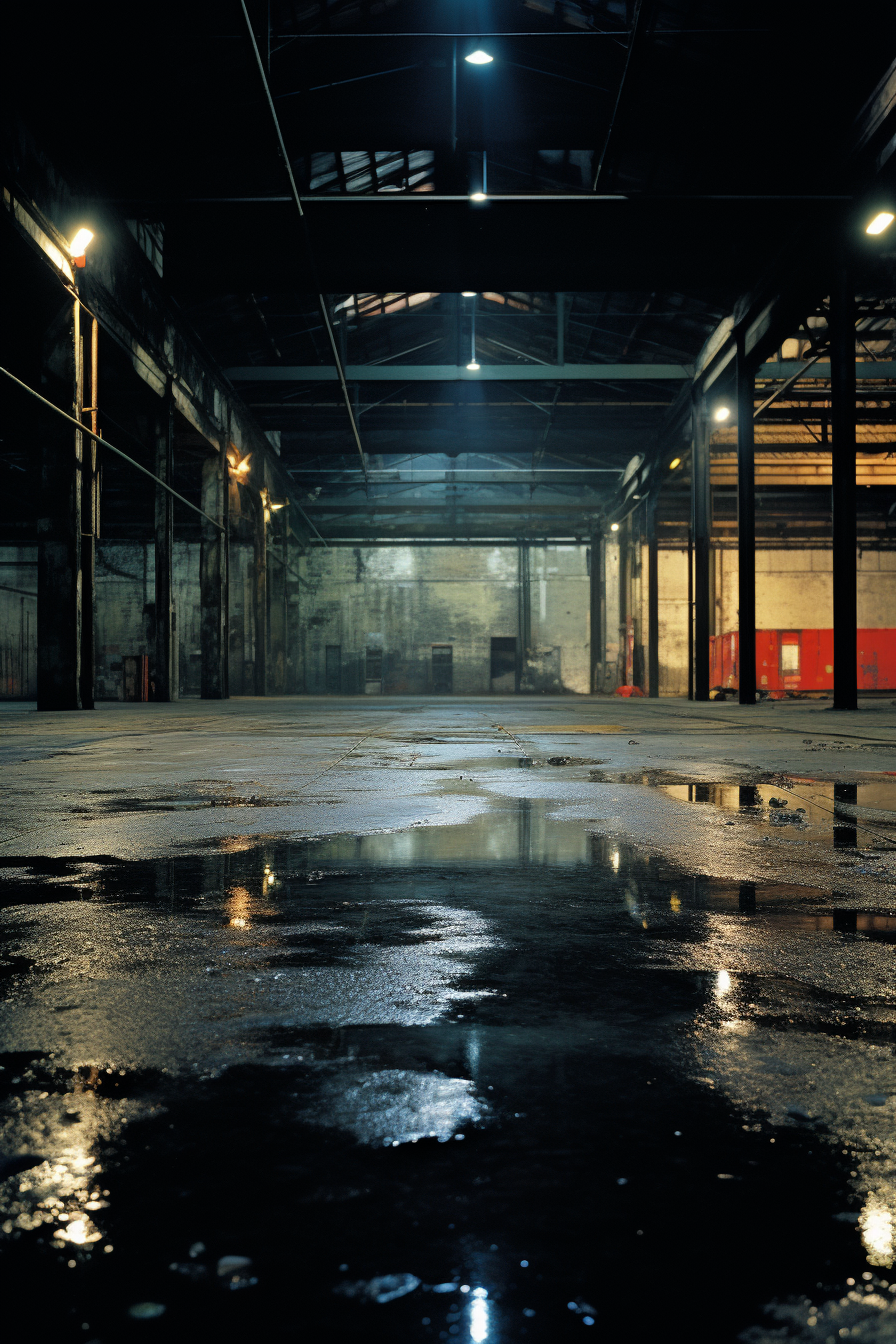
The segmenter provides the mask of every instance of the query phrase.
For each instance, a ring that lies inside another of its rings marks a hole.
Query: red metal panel
[[[829,629],[806,629],[802,630],[756,630],[756,672],[757,688],[766,693],[831,690],[833,686],[833,631]],[[857,630],[857,686],[864,690],[896,690],[896,628],[867,628]],[[728,632],[711,639],[711,686],[715,689],[737,689],[739,644],[738,632]]]

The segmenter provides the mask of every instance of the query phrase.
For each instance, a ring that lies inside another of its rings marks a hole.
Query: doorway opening
[[[432,688],[434,694],[453,694],[453,645],[432,645]]]
[[[491,637],[490,689],[492,693],[514,693],[517,685],[517,641],[515,637]]]

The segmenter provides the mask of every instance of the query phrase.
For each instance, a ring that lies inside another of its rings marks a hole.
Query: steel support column
[[[711,605],[709,556],[710,552],[711,501],[709,433],[701,406],[694,407],[694,433],[692,457],[692,511],[694,570],[694,700],[709,701],[710,685],[710,623]]]
[[[739,704],[756,704],[756,688],[755,511],[754,427],[754,367],[746,352],[743,333],[738,333],[736,349],[737,470],[738,538],[738,614],[739,648],[738,670]]]
[[[81,583],[83,435],[60,421],[46,425],[42,439],[39,516],[37,522],[38,550],[37,583],[37,710],[81,709],[81,656],[82,632]],[[83,404],[83,386],[80,305],[76,299],[66,316],[61,339],[52,352],[55,371],[62,371],[63,385],[60,399],[66,411],[79,419]]]
[[[648,630],[647,634],[648,676],[648,697],[659,698],[659,616],[658,593],[658,543],[656,519],[657,500],[653,494],[648,501],[646,512],[648,564],[647,583]]]
[[[228,549],[226,533],[203,521],[200,554],[200,632],[201,654],[201,698],[220,699],[227,697],[227,613],[226,609]],[[226,452],[229,436],[224,432],[219,451],[202,462],[202,510],[224,527],[228,496]]]
[[[857,625],[856,556],[857,529],[856,516],[856,396],[854,287],[849,267],[841,262],[835,273],[830,294],[831,398],[833,601],[833,659],[834,709],[852,710],[857,708],[857,668],[856,629]]]
[[[589,580],[590,619],[589,623],[590,677],[589,687],[592,694],[599,692],[602,688],[605,653],[605,598],[604,593],[605,567],[603,561],[603,538],[599,533],[591,536]]]
[[[518,629],[516,689],[517,693],[528,690],[527,679],[527,667],[531,642],[531,594],[530,547],[528,542],[520,541],[518,548]]]
[[[95,675],[95,602],[96,580],[95,547],[99,521],[99,499],[96,442],[84,436],[82,440],[81,457],[81,645],[79,680],[81,709],[94,709]],[[98,345],[99,325],[95,317],[90,323],[90,406],[85,408],[82,401],[82,414],[91,413],[91,430],[97,434],[98,382]],[[81,375],[81,394],[83,399],[85,387],[85,360],[84,355],[85,335],[83,332],[80,353]]]
[[[173,592],[173,551],[174,539],[173,516],[174,497],[157,484],[155,495],[155,652],[152,676],[155,701],[168,702],[178,699],[179,689],[176,616]],[[174,405],[170,384],[156,410],[154,430],[155,446],[154,474],[171,486],[173,478]]]
[[[254,621],[254,654],[255,696],[267,695],[268,600],[267,583],[267,527],[263,501],[259,498],[256,502],[253,537],[254,555],[254,591],[253,595]]]

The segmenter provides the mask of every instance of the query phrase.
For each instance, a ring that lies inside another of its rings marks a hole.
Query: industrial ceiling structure
[[[263,430],[277,443],[294,502],[328,540],[587,537],[650,489],[644,469],[669,442],[687,470],[690,402],[700,352],[745,297],[765,284],[787,300],[771,334],[783,377],[785,340],[793,347],[828,294],[822,259],[831,239],[879,187],[889,109],[867,105],[892,55],[883,35],[894,27],[889,5],[872,3],[848,23],[840,11],[692,0],[491,0],[324,0],[301,3],[165,6],[133,34],[119,7],[95,5],[75,33],[47,37],[22,15],[11,98],[102,238],[104,213],[130,220],[166,291]],[[821,439],[815,408],[825,384],[768,408],[772,452]],[[77,116],[68,107],[71,70],[89,72],[99,47],[114,51]],[[888,294],[888,243],[863,249],[875,301]],[[127,530],[135,517],[124,477],[108,496],[107,525]],[[186,434],[175,466],[185,497],[198,497],[198,475]],[[685,477],[668,483],[669,525],[680,530],[688,515]],[[874,359],[888,359],[894,323],[877,304]],[[878,428],[891,416],[870,397]]]

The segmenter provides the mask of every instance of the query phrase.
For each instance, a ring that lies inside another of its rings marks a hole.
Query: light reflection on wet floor
[[[786,830],[785,838],[798,838],[800,832],[812,827],[813,839],[820,839],[836,848],[853,848],[858,844],[867,844],[869,848],[888,848],[896,846],[896,779],[857,783],[823,782],[799,776],[783,777],[775,784],[749,785],[703,783],[661,785],[661,790],[667,797],[686,802],[708,804],[726,811],[735,811],[750,817],[760,826],[776,827],[779,836]]]
[[[346,1340],[565,1340],[596,1326],[595,1338],[654,1341],[657,1303],[671,1333],[715,1344],[760,1321],[764,1303],[793,1293],[828,1298],[865,1273],[888,1277],[896,1250],[896,1086],[892,952],[896,910],[859,908],[848,893],[787,885],[756,886],[692,875],[550,814],[549,806],[528,799],[460,825],[262,845],[242,840],[162,862],[60,861],[8,866],[0,888],[9,953],[0,1023],[4,1043],[0,1220],[9,1275],[27,1317],[38,1294],[53,1338],[104,1341],[265,1335],[300,1317],[303,1332]]]

